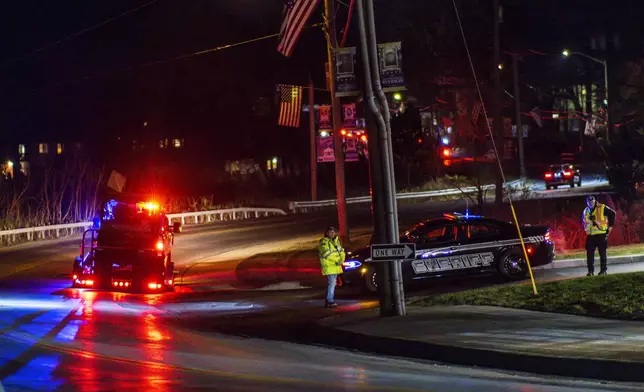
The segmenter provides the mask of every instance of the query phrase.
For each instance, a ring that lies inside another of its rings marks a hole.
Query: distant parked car
[[[544,177],[546,189],[555,189],[561,185],[569,185],[572,189],[575,185],[580,187],[582,183],[580,169],[571,164],[560,164],[558,165],[550,165],[547,171],[545,172]]]

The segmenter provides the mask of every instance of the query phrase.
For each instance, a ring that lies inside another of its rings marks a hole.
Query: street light
[[[565,48],[562,52],[563,57],[568,57],[572,55],[578,55],[584,57],[602,65],[604,69],[605,93],[605,97],[604,102],[607,107],[608,105],[608,74],[607,61],[599,59],[595,57],[579,52],[572,52]],[[610,141],[610,129],[608,111],[607,109],[606,120],[607,118],[607,130],[606,135],[607,141]]]

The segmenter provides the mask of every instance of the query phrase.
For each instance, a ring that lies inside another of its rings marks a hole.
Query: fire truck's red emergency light
[[[164,245],[163,241],[158,241],[155,246],[156,250],[159,251],[163,251],[164,249]]]

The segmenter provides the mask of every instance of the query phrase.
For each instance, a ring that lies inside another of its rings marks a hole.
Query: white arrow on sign
[[[405,258],[407,258],[413,253],[415,253],[415,251],[410,247],[406,245],[405,244],[404,250],[404,254]]]

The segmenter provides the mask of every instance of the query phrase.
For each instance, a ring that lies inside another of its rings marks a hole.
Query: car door
[[[462,223],[459,229],[460,254],[462,258],[465,268],[486,268],[492,266],[498,254],[501,244],[503,229],[500,225],[494,222],[473,220]]]
[[[411,279],[416,279],[425,277],[437,271],[436,265],[427,265],[426,260],[435,258],[441,255],[448,253],[455,252],[459,244],[458,237],[459,227],[456,221],[443,220],[418,228],[410,234],[416,244],[418,257],[413,261],[404,262],[402,267],[404,277]]]

